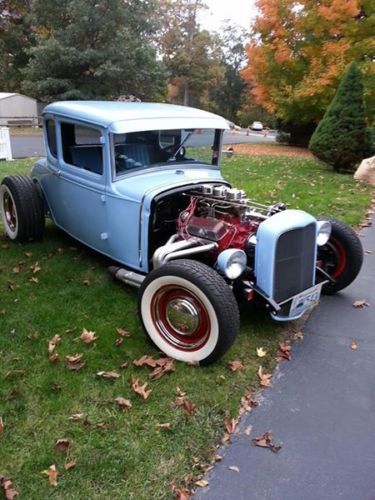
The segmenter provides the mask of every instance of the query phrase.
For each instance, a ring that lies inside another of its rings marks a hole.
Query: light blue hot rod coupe
[[[51,103],[43,111],[43,121],[47,158],[37,161],[29,176],[10,176],[3,179],[0,188],[0,206],[6,234],[10,239],[22,242],[42,238],[45,216],[49,216],[56,225],[81,242],[109,257],[118,264],[109,269],[115,277],[139,288],[139,314],[145,330],[153,343],[168,356],[187,362],[213,363],[232,345],[239,329],[239,305],[253,301],[266,306],[275,320],[283,321],[296,319],[319,302],[320,292],[334,293],[349,285],[359,273],[363,258],[362,246],[356,234],[345,224],[330,218],[317,219],[304,211],[288,209],[280,203],[270,207],[250,200],[243,191],[232,187],[220,174],[223,134],[228,125],[224,118],[201,110],[164,104],[88,101]]]

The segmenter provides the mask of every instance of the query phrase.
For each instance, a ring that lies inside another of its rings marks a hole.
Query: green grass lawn
[[[266,372],[273,367],[281,328],[262,313],[251,310],[243,314],[240,334],[233,348],[215,365],[204,369],[175,362],[176,371],[148,384],[153,391],[147,400],[142,399],[131,390],[132,376],[146,383],[149,369],[135,367],[131,362],[145,354],[159,357],[146,340],[136,314],[137,291],[112,280],[106,272],[107,260],[73,241],[48,223],[44,242],[22,245],[10,243],[0,235],[0,416],[4,421],[4,430],[0,434],[0,474],[10,478],[22,498],[38,500],[51,497],[75,499],[130,498],[173,498],[172,485],[190,485],[202,475],[225,431],[224,418],[237,416],[241,398],[247,389],[257,387],[257,371],[260,363]],[[245,188],[249,196],[259,201],[286,201],[290,206],[305,209],[314,214],[326,214],[340,218],[353,225],[357,224],[370,204],[371,191],[345,176],[338,176],[314,160],[293,158],[236,156],[224,162],[224,174],[236,187]],[[0,162],[0,178],[8,174],[28,172],[33,161]],[[179,387],[196,406],[196,414],[192,417],[174,404]],[[83,352],[84,367],[78,371],[69,371],[65,365],[65,356]],[[47,341],[57,334],[62,338],[56,349],[60,358],[56,363],[49,363]],[[94,344],[85,345],[78,338],[84,328],[95,331],[98,338]],[[59,471],[56,487],[50,486],[46,475],[41,473],[54,463]],[[114,345],[118,327],[127,329],[132,335],[119,346]],[[120,395],[132,402],[132,409],[122,412],[113,400]],[[96,372],[114,370],[121,375],[115,382],[98,377]],[[227,368],[230,360],[242,360],[245,370],[233,372]],[[54,448],[57,439],[67,439],[70,445],[67,454]],[[256,347],[263,347],[268,353],[263,359],[256,356]],[[82,412],[84,419],[77,421],[69,420],[70,415]],[[76,461],[75,467],[67,471],[63,465],[72,460]],[[156,423],[170,423],[170,428],[159,429]],[[36,262],[41,269],[34,273]],[[127,368],[119,367],[127,362]]]

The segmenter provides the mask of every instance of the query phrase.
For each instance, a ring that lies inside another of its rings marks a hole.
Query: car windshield
[[[177,130],[162,130],[135,132],[123,134],[114,134],[114,142],[115,164],[116,176],[120,176],[136,169],[143,169],[171,164],[217,164],[218,153],[215,147],[215,138],[216,134],[214,129],[181,129]]]

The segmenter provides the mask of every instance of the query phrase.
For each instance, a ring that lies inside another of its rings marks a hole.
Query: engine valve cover
[[[215,242],[221,240],[226,234],[228,230],[227,229],[225,222],[215,219],[207,217],[207,218],[192,216],[189,221],[186,227],[186,231],[192,236],[207,239]]]

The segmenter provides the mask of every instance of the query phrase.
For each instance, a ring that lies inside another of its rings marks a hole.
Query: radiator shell
[[[316,247],[317,224],[316,219],[306,212],[299,210],[286,210],[271,217],[260,224],[257,234],[257,242],[255,250],[255,265],[256,285],[270,298],[279,303],[309,288],[315,284],[315,273],[317,246]]]

